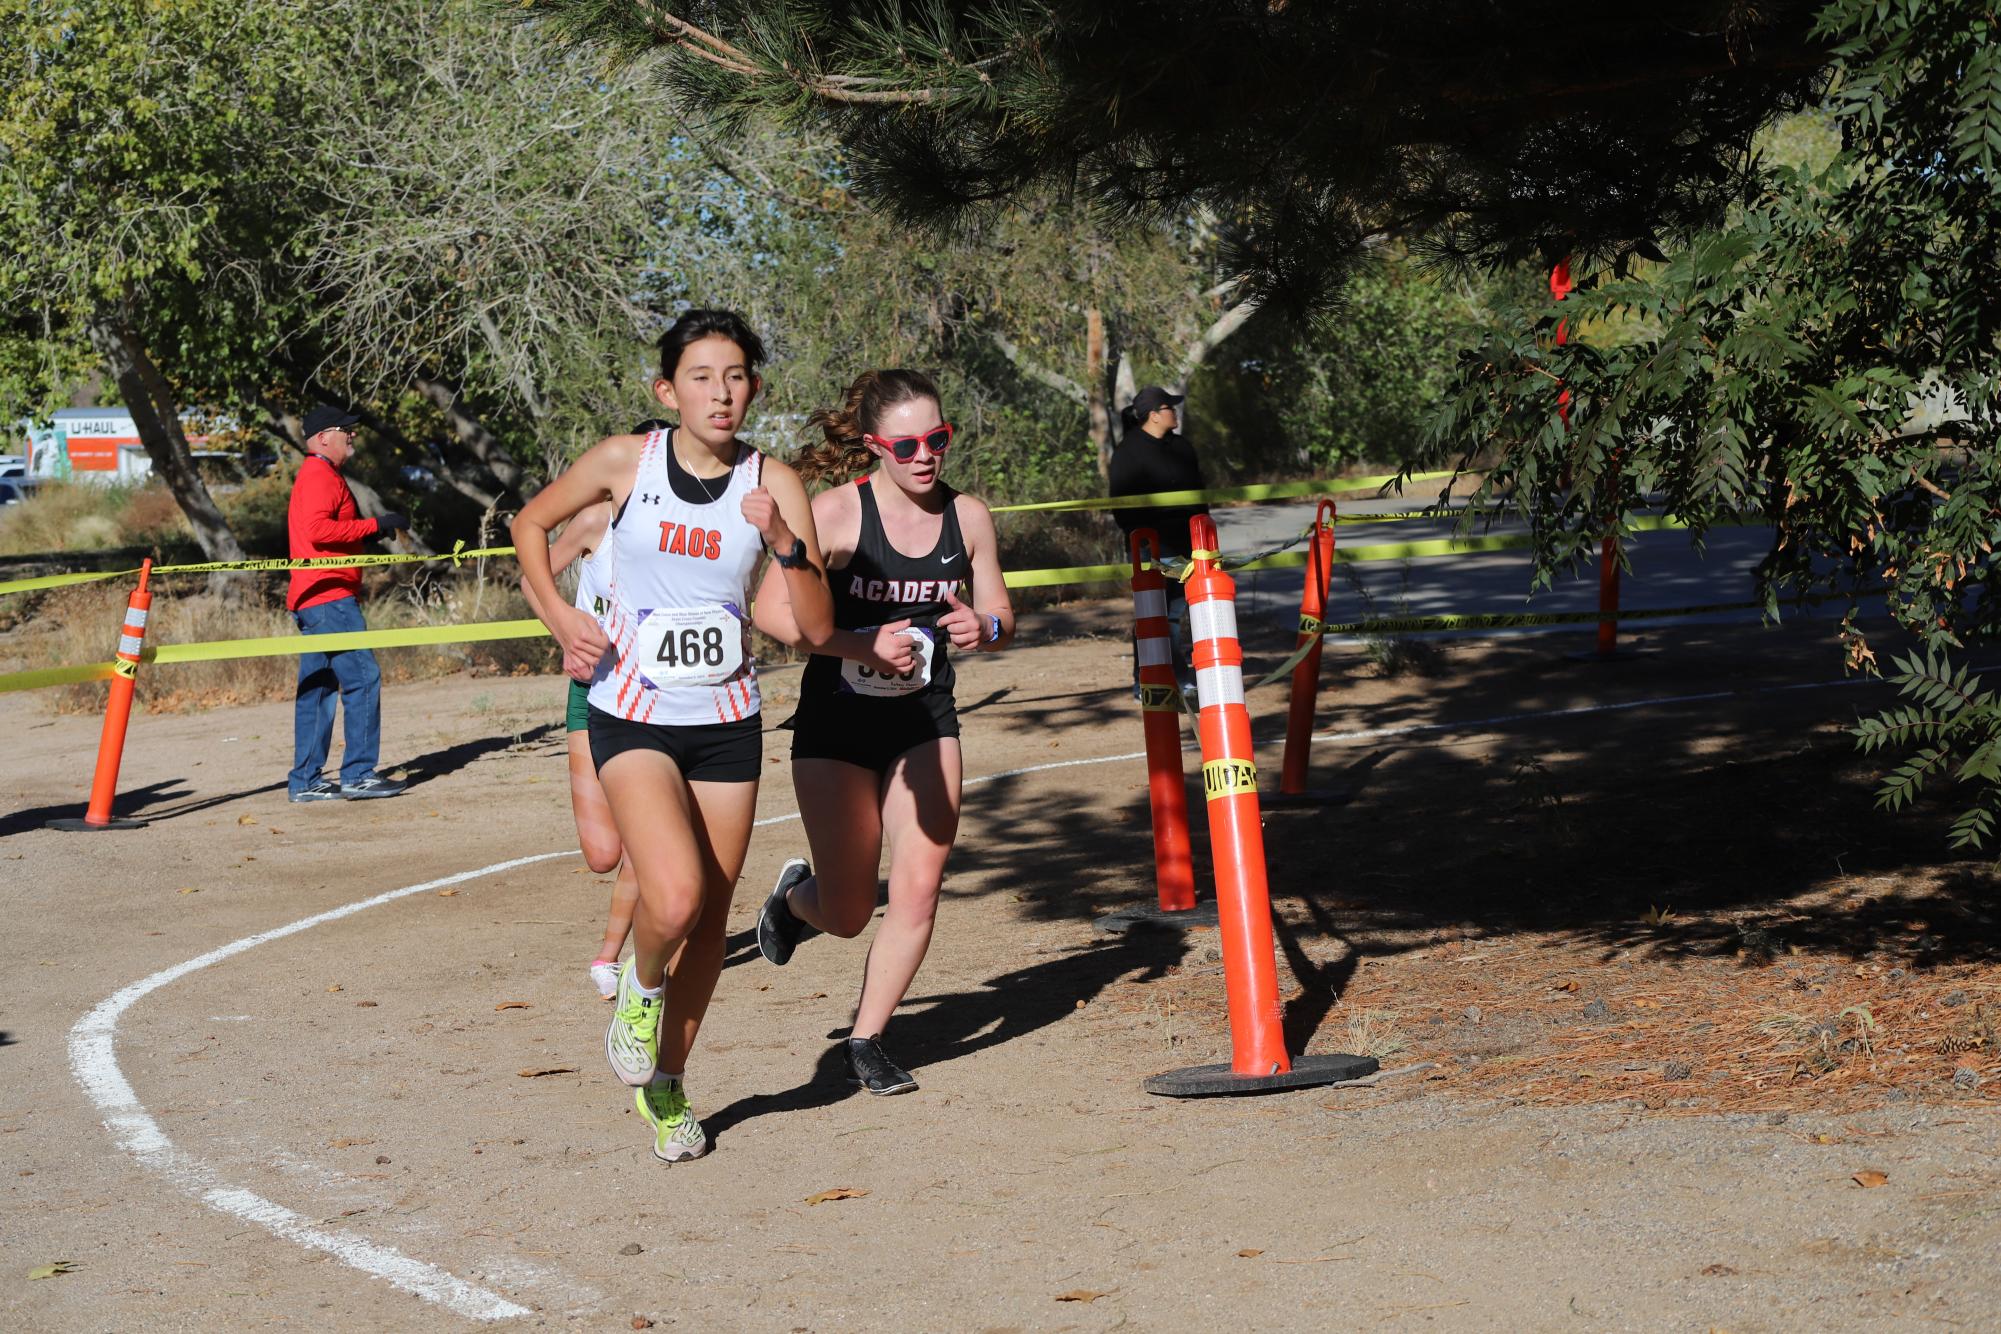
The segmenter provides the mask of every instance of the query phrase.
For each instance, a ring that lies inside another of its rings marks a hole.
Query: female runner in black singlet
[[[767,576],[755,604],[757,625],[776,639],[811,650],[792,727],[794,784],[813,859],[789,861],[759,915],[759,950],[774,964],[787,963],[805,925],[850,938],[865,929],[877,906],[877,872],[885,836],[891,847],[888,907],[865,964],[862,992],[845,1052],[854,1081],[873,1094],[900,1093],[917,1087],[911,1076],[884,1055],[879,1041],[885,1025],[914,978],[930,942],[944,867],[956,837],[963,770],[950,653],[1004,649],[1013,636],[1014,618],[998,559],[993,521],[985,502],[943,484],[939,464],[952,439],[933,382],[916,371],[867,372],[848,389],[841,406],[812,415],[825,440],[808,448],[797,469],[805,480],[839,482],[813,499],[813,520],[827,558],[836,629],[819,643],[800,634],[783,581]]]

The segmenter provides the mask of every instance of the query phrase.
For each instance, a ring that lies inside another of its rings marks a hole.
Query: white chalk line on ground
[[[137,1098],[118,1063],[114,1046],[118,1020],[139,1000],[174,981],[260,945],[406,897],[555,858],[577,855],[574,849],[521,857],[383,893],[243,938],[128,985],[95,1006],[71,1030],[69,1049],[71,1069],[121,1149],[196,1195],[213,1210],[262,1227],[277,1236],[331,1256],[357,1270],[474,1320],[495,1320],[531,1314],[530,1310],[432,1265],[350,1232],[333,1230],[250,1191],[226,1184],[212,1168],[177,1148]]]
[[[116,1024],[137,1001],[172,982],[258,946],[410,896],[577,853],[568,849],[520,857],[375,895],[234,941],[126,986],[95,1006],[72,1029],[69,1047],[72,1073],[103,1117],[119,1148],[198,1196],[208,1206],[308,1248],[321,1251],[363,1273],[471,1319],[489,1321],[532,1314],[531,1310],[432,1265],[350,1232],[326,1229],[308,1218],[245,1189],[227,1185],[211,1167],[174,1146],[138,1099],[116,1060]],[[1701,693],[1498,715],[1465,721],[1423,723],[1312,734],[1314,743],[1366,740],[1711,701],[1760,694],[1882,682],[1873,678],[1847,678],[1830,681]],[[1144,750],[1025,766],[963,780],[968,788],[1042,772],[1146,758]],[[800,819],[797,811],[756,820],[753,827],[766,827]]]

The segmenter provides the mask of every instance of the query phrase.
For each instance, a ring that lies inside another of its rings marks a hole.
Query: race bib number
[[[655,689],[718,685],[734,677],[744,665],[744,623],[731,607],[723,606],[655,609],[640,620],[636,643],[640,672]]]
[[[858,694],[877,697],[892,697],[912,694],[930,685],[935,632],[927,628],[909,627],[900,632],[913,641],[916,651],[913,666],[907,672],[897,675],[885,675],[873,666],[853,659],[842,659],[843,682],[847,690]],[[878,627],[866,627],[857,633],[871,634]]]

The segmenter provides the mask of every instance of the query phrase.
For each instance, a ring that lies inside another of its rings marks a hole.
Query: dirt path
[[[2001,1166],[1976,1015],[1997,998],[1991,873],[1939,857],[1938,819],[1883,820],[1834,730],[1861,706],[1854,689],[1776,690],[1833,676],[1822,637],[1724,629],[1655,637],[1665,650],[1612,673],[1554,666],[1548,641],[1453,646],[1435,678],[1369,679],[1359,652],[1330,654],[1317,777],[1355,792],[1348,806],[1268,818],[1294,1046],[1322,1052],[1372,1042],[1427,1070],[1376,1088],[1177,1104],[1139,1091],[1146,1073],[1228,1057],[1212,935],[1100,939],[1091,917],[1150,894],[1143,782],[1138,747],[1115,608],[1046,617],[1024,650],[962,665],[969,775],[1026,771],[972,788],[936,947],[893,1037],[924,1085],[914,1096],[871,1101],[831,1079],[828,1035],[845,1023],[865,942],[810,941],[783,971],[758,960],[747,937],[757,899],[799,839],[781,733],[766,734],[770,762],[725,975],[690,1084],[718,1151],[674,1170],[655,1163],[630,1104],[599,1066],[604,1010],[583,979],[609,886],[563,856],[400,897],[240,951],[103,1011],[120,989],[250,936],[422,882],[572,846],[554,680],[448,680],[387,695],[384,750],[420,781],[403,799],[365,806],[285,804],[289,706],[137,720],[121,787],[155,822],[141,833],[64,836],[39,826],[81,805],[96,725],[0,698],[12,744],[0,766],[0,870],[8,927],[0,974],[1,1322],[10,1328],[419,1327],[522,1307],[521,1323],[763,1330],[1245,1327],[1323,1329],[1403,1320],[1453,1328],[1769,1329],[1987,1323],[2000,1288]],[[1878,991],[1867,1067],[1847,1032],[1755,1035],[1745,1026],[1784,996],[1809,1021],[1849,999]],[[1972,1031],[1971,1047],[1932,1057],[1918,1012]],[[1664,1093],[1660,1067],[1687,1049],[1694,1069]],[[1717,1063],[1760,1046],[1777,1056],[1752,1070]],[[778,673],[772,719],[789,713],[790,674]],[[63,1258],[75,1272],[32,1282],[28,1270]]]

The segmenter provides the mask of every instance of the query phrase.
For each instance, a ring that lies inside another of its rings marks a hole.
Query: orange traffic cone
[[[68,818],[48,821],[48,827],[70,831],[93,831],[140,828],[145,822],[111,817],[123,748],[136,685],[136,675],[141,659],[145,629],[152,598],[148,585],[152,560],[142,561],[139,584],[130,597],[117,651],[88,807],[82,819]]]
[[[1145,1080],[1147,1091],[1172,1096],[1255,1092],[1340,1082],[1374,1073],[1378,1062],[1363,1056],[1290,1057],[1285,1044],[1253,748],[1242,677],[1242,653],[1237,633],[1234,581],[1218,566],[1217,535],[1213,521],[1205,515],[1191,519],[1192,567],[1187,586],[1200,702],[1198,729],[1216,883],[1232,1049],[1232,1062],[1168,1072]]]

